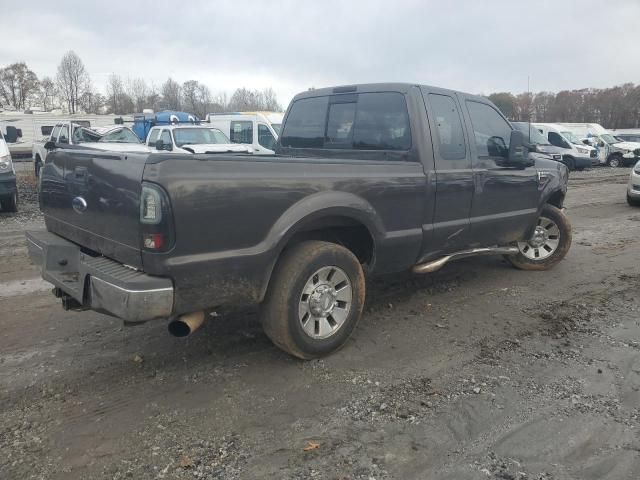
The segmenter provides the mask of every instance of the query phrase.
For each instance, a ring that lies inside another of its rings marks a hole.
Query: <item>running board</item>
[[[432,261],[425,263],[418,264],[413,267],[412,271],[419,274],[430,273],[437,271],[450,261],[473,256],[484,255],[495,255],[493,254],[512,255],[518,253],[518,248],[514,246],[509,247],[500,247],[478,248],[456,252]]]

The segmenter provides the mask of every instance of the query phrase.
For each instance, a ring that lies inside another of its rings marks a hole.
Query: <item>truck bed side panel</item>
[[[367,227],[374,238],[377,256],[385,262],[374,265],[377,272],[401,271],[411,266],[417,258],[422,240],[422,221],[425,204],[425,176],[421,163],[404,161],[364,161],[309,158],[275,157],[264,159],[253,157],[219,157],[204,159],[196,155],[192,158],[169,159],[145,165],[144,180],[160,184],[169,192],[176,232],[176,247],[166,254],[143,253],[144,270],[151,274],[172,276],[176,290],[176,314],[230,302],[261,301],[270,272],[287,237],[306,220],[323,216],[345,216],[359,221]]]

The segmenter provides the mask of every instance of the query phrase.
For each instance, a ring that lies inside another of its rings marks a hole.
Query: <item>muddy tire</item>
[[[18,208],[17,205],[18,200],[17,199],[17,191],[13,195],[6,197],[0,198],[0,205],[2,206],[2,210],[6,212],[17,212]]]
[[[569,220],[561,210],[554,206],[547,204],[543,208],[534,235],[528,241],[518,242],[519,253],[506,258],[516,267],[523,270],[546,270],[551,268],[565,257],[571,245],[572,239],[572,229]]]
[[[352,252],[340,245],[319,241],[305,241],[285,250],[274,270],[260,312],[261,321],[265,332],[274,344],[286,352],[301,359],[312,359],[332,353],[343,346],[355,328],[361,316],[365,297],[365,280],[362,266]]]

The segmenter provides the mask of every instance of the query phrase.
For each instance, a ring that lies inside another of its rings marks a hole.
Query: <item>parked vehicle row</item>
[[[15,169],[13,165],[11,154],[2,132],[0,132],[0,206],[4,211],[13,212],[17,212],[18,198],[18,193],[16,181]]]
[[[164,151],[178,153],[201,153],[205,154],[216,153],[253,153],[251,146],[247,145],[232,143],[229,139],[221,130],[207,126],[174,124],[176,125],[169,125],[152,127],[148,135],[146,143],[147,147],[160,151]]]
[[[34,173],[38,177],[49,151],[59,145],[78,145],[90,143],[96,149],[125,152],[147,152],[148,150],[140,141],[133,131],[128,127],[121,125],[115,125],[107,127],[94,128],[72,121],[64,121],[56,124],[52,129],[50,134],[44,137],[39,141],[33,143],[32,152],[32,157],[34,164]]]
[[[504,254],[515,267],[527,270],[547,270],[560,261],[571,247],[571,225],[562,209],[569,173],[563,164],[541,157],[530,159],[527,141],[488,99],[434,87],[392,83],[318,89],[298,94],[289,105],[275,149],[277,154],[265,158],[251,155],[137,152],[124,156],[108,149],[95,156],[95,143],[56,143],[48,153],[41,175],[40,200],[47,230],[27,233],[30,255],[67,309],[91,309],[134,322],[168,318],[171,334],[185,336],[203,324],[206,309],[259,303],[263,329],[278,347],[300,358],[315,358],[341,348],[354,330],[363,310],[366,288],[365,271],[371,276],[410,270],[418,274],[434,272],[452,260],[480,254]]]
[[[613,167],[619,167],[633,165],[640,159],[640,143],[621,138],[597,124],[589,123],[561,123],[560,126],[571,133],[579,143],[590,146],[596,149],[600,165],[607,165]]]

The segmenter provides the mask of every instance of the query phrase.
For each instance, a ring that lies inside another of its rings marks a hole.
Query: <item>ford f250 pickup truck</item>
[[[67,310],[93,309],[134,323],[167,318],[170,332],[181,337],[200,327],[209,309],[258,303],[264,331],[278,347],[305,360],[327,354],[344,345],[361,316],[365,297],[365,277],[411,270],[417,274],[434,272],[452,260],[480,254],[504,254],[516,268],[546,271],[564,257],[571,245],[571,226],[562,209],[568,178],[567,167],[555,161],[530,160],[524,138],[486,98],[428,86],[392,83],[333,87],[305,92],[295,96],[286,113],[275,156],[174,154],[98,151],[91,144],[59,145],[47,155],[42,172],[40,199],[47,230],[27,234],[29,251]]]

